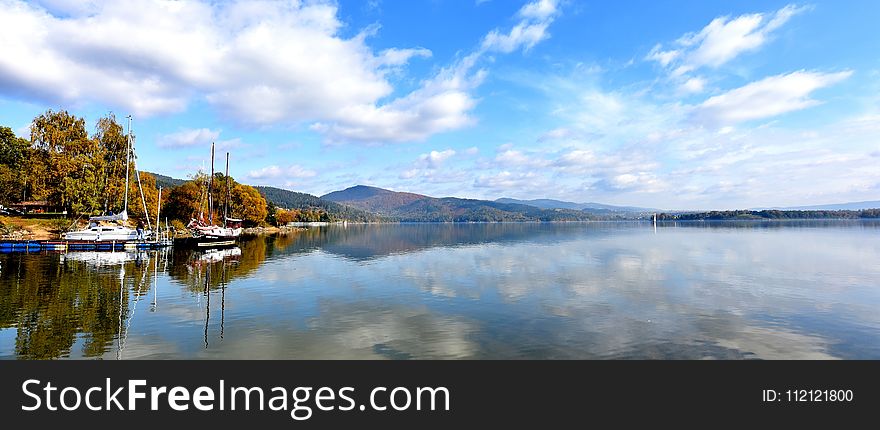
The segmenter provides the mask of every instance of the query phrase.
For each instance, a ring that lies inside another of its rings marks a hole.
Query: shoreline
[[[609,219],[611,220],[553,221],[530,220],[526,221],[397,221],[375,222],[348,222],[344,224],[340,222],[323,223],[312,225],[301,225],[309,223],[299,223],[295,225],[252,227],[243,229],[242,235],[257,236],[261,235],[282,234],[305,231],[314,227],[354,225],[417,225],[438,224],[461,225],[490,224],[575,224],[634,223],[651,223],[651,219]],[[11,216],[0,216],[0,240],[56,240],[60,238],[59,219],[49,219],[27,218]],[[823,221],[876,221],[880,220],[876,218],[735,218],[731,219],[657,219],[657,225],[735,222],[753,223],[758,222]]]
[[[304,227],[292,226],[284,226],[280,227],[272,226],[267,226],[265,227],[256,227],[246,228],[242,230],[242,235],[251,235],[255,236],[260,235],[269,235],[278,233],[285,234],[295,232],[304,231],[308,229]]]
[[[0,239],[7,240],[50,240],[60,238],[60,232],[54,224],[58,223],[57,219],[50,219],[30,218],[0,215]]]

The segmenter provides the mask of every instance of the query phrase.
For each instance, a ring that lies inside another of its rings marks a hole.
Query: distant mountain
[[[863,201],[861,202],[853,202],[833,204],[791,207],[771,208],[769,209],[786,210],[854,210],[875,209],[880,208],[880,201]]]
[[[155,178],[157,187],[161,187],[165,189],[169,189],[180,185],[188,181],[183,179],[178,179],[156,173],[146,172],[143,173],[148,173]]]
[[[428,199],[428,196],[411,193],[393,191],[375,187],[358,185],[344,190],[332,192],[320,197],[322,199],[344,204],[379,214],[390,214],[394,212],[398,209],[419,200]]]
[[[254,186],[262,194],[263,194],[267,200],[282,208],[289,209],[322,209],[329,213],[333,218],[342,219],[350,221],[381,221],[382,217],[376,215],[358,208],[349,206],[332,201],[320,198],[309,194],[296,192],[278,188],[266,186]]]
[[[508,203],[528,205],[544,209],[563,209],[580,210],[599,213],[618,212],[643,213],[646,212],[657,212],[658,209],[626,206],[617,206],[591,202],[585,203],[577,203],[548,199],[522,200],[507,198],[500,198],[494,201],[501,203]]]
[[[595,219],[591,214],[576,210],[560,209],[549,210],[527,205],[505,203],[482,200],[454,198],[436,198],[412,193],[400,192],[360,185],[343,190],[333,192],[320,197],[324,200],[328,200],[384,215],[401,221],[422,222],[486,222],[509,221],[554,221]]]

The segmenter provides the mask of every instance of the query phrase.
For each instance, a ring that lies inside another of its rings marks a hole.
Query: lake
[[[204,253],[175,250],[155,252],[0,254],[0,359],[92,358],[105,359],[774,359],[880,359],[880,221],[747,221],[650,224],[630,222],[469,224],[333,225],[284,235],[243,238],[238,248]]]

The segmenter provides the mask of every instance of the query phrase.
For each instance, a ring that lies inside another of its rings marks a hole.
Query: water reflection
[[[79,342],[82,357],[98,357],[105,353],[123,330],[122,322],[128,315],[132,299],[138,301],[149,289],[144,280],[150,270],[148,254],[117,252],[113,253],[99,253],[30,255],[12,254],[4,256],[0,277],[2,289],[0,296],[0,327],[4,327],[3,334],[2,355],[13,354],[21,358],[42,359],[68,356],[73,345]]]
[[[509,223],[463,224],[443,223],[439,224],[413,223],[414,224],[332,226],[310,229],[296,236],[295,246],[289,250],[291,244],[281,240],[282,245],[275,248],[282,253],[305,253],[318,250],[356,261],[364,261],[385,257],[390,255],[411,253],[436,247],[463,247],[484,244],[511,244],[523,242],[545,242],[571,239],[572,225],[566,224]],[[595,224],[584,230],[585,224],[577,224],[581,233],[596,235],[606,234],[613,229],[641,227],[639,223],[620,223],[615,225],[607,224]]]
[[[880,294],[875,285],[880,276],[880,223],[862,221],[658,223],[656,232],[650,223],[529,224],[431,224],[327,227],[286,235],[249,238],[234,249],[208,252],[23,254],[0,254],[0,356],[11,358],[373,358],[402,359],[525,358],[779,359],[880,358]]]

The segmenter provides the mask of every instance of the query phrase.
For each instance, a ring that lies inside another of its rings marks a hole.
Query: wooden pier
[[[6,240],[0,242],[0,253],[23,252],[56,251],[110,251],[133,250],[147,250],[160,249],[171,245],[173,243],[169,240],[153,241],[75,241],[53,240]]]

